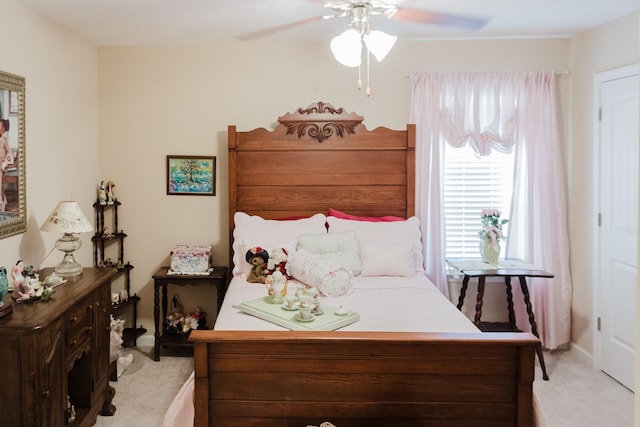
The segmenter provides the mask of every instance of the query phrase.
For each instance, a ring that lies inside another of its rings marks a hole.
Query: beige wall
[[[573,65],[573,85],[571,101],[572,114],[568,178],[569,182],[569,196],[572,280],[574,285],[572,311],[572,342],[589,353],[593,353],[593,284],[591,267],[593,260],[594,217],[593,206],[594,200],[592,191],[594,182],[593,169],[593,80],[596,73],[640,62],[640,14],[635,14],[599,28],[581,34],[576,38]]]
[[[114,180],[119,198],[123,203],[121,214],[122,228],[128,233],[126,255],[136,267],[132,272],[134,288],[143,299],[141,313],[144,325],[151,329],[153,288],[151,276],[158,267],[167,263],[170,250],[177,243],[209,243],[215,246],[214,263],[228,265],[226,128],[232,123],[242,130],[272,126],[278,116],[317,101],[325,101],[363,115],[368,128],[380,126],[403,128],[408,120],[410,104],[410,73],[416,71],[471,71],[543,69],[564,70],[569,68],[571,42],[567,39],[504,41],[409,43],[399,43],[382,64],[372,65],[372,96],[367,98],[355,90],[357,70],[342,67],[333,60],[326,44],[276,46],[259,43],[244,43],[176,48],[99,48],[101,169],[103,178]],[[215,155],[218,161],[218,182],[216,197],[166,196],[165,158],[166,154]],[[210,301],[204,308],[212,313],[214,305],[214,291],[171,288],[168,294],[179,293],[187,310],[204,299]],[[560,80],[565,98],[568,93],[568,79],[561,75]]]
[[[0,70],[26,77],[26,122],[27,232],[0,240],[0,265],[10,268],[19,258],[29,265],[38,265],[60,236],[39,231],[39,227],[60,200],[72,198],[78,201],[89,216],[94,193],[86,183],[96,181],[99,175],[98,104],[98,83],[97,52],[95,47],[33,13],[19,2],[12,0],[2,0],[3,32],[7,37],[0,62]],[[85,246],[76,258],[85,265],[91,265],[90,236],[84,235]],[[42,265],[50,266],[62,259],[60,251],[54,251]]]

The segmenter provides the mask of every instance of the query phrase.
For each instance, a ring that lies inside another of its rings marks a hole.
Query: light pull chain
[[[370,52],[368,46],[366,50],[367,52],[367,83],[366,96],[369,97],[370,97],[371,93],[370,84]]]

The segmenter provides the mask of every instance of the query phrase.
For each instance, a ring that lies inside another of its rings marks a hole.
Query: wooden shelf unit
[[[116,277],[121,274],[124,278],[124,288],[127,292],[129,300],[111,304],[111,313],[115,316],[126,308],[132,308],[132,326],[126,327],[123,333],[123,347],[137,346],[137,338],[145,334],[147,330],[137,325],[137,307],[141,297],[131,293],[130,271],[135,267],[129,262],[124,262],[124,239],[128,236],[119,228],[118,209],[122,204],[120,201],[116,200],[114,202],[106,204],[100,204],[97,200],[93,205],[95,213],[95,234],[92,238],[94,249],[94,266],[108,265],[116,268],[117,272]],[[107,248],[111,245],[117,245],[116,251],[117,257],[115,261],[110,259],[106,254]],[[113,229],[106,230],[105,215],[105,211],[112,211],[112,219]]]

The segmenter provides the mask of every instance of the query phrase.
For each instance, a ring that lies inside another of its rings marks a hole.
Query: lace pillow
[[[360,253],[360,246],[354,231],[347,231],[342,233],[326,234],[328,233],[316,234],[306,234],[298,236],[297,243],[297,248],[318,255],[320,259],[328,261],[345,268],[355,275],[360,275],[362,268]]]
[[[331,297],[340,296],[351,292],[353,275],[348,270],[322,258],[315,254],[302,250],[298,250],[289,255],[287,266],[287,270],[288,274],[297,280],[309,286],[316,287],[322,295]]]

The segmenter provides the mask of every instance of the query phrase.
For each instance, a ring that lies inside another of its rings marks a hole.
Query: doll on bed
[[[249,249],[246,253],[245,258],[248,263],[252,265],[252,267],[247,277],[247,282],[254,283],[260,283],[264,284],[266,280],[266,269],[269,258],[268,252],[264,249],[258,246]]]

